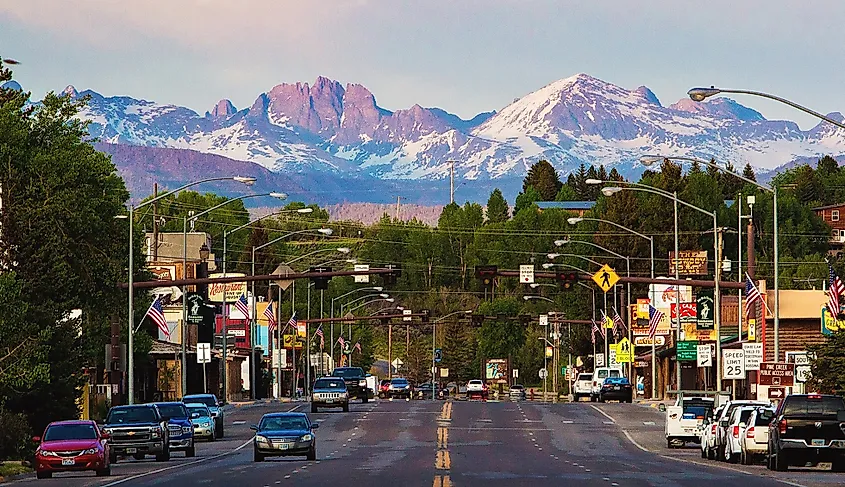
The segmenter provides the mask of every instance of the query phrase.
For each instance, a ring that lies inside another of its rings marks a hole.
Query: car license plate
[[[64,458],[66,459],[62,459],[62,465],[65,466],[70,466],[75,465],[75,460],[71,458]]]
[[[289,443],[282,443],[278,445],[278,448],[281,450],[287,450],[291,448],[291,444]]]
[[[825,446],[825,440],[823,439],[813,439],[811,444],[815,447],[821,447]]]
[[[327,399],[324,401],[328,404],[333,403],[334,400],[332,399]]]
[[[620,386],[614,386],[614,390],[620,390]]]
[[[823,470],[828,470],[832,469],[832,463],[828,462],[820,462],[817,464],[817,468]]]
[[[137,453],[137,449],[135,448],[126,448],[126,453],[129,454],[133,454]]]

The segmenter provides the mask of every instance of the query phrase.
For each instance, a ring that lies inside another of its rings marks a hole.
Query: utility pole
[[[397,196],[397,202],[396,206],[395,219],[398,220],[400,219],[401,198],[401,196]]]
[[[450,165],[450,204],[454,203],[454,167],[455,161],[449,161]]]
[[[122,404],[121,400],[123,388],[122,385],[122,367],[120,367],[122,360],[120,341],[120,325],[118,320],[112,317],[110,335],[111,363],[107,364],[109,368],[109,381],[112,386],[112,405],[118,405]],[[114,394],[114,386],[117,385],[120,392]],[[87,383],[84,387],[88,387]]]
[[[756,262],[754,233],[753,222],[753,204],[750,204],[750,209],[748,217],[747,234],[747,273],[756,287]],[[757,371],[747,371],[747,397],[752,397],[751,386],[757,382]],[[757,309],[761,309],[755,304],[755,308],[747,310],[749,315],[749,327],[750,329],[751,319],[754,319],[755,337],[757,336]],[[740,328],[740,340],[742,331]]]
[[[389,324],[388,327],[388,379],[392,379],[392,367],[393,369],[392,360],[392,324]]]
[[[554,325],[553,367],[554,368],[553,377],[553,403],[557,403],[559,394],[558,383],[558,374],[560,336],[559,331],[559,323],[556,318]]]
[[[159,245],[157,206],[157,202],[152,203],[153,219],[153,235],[151,244],[152,246],[152,250],[153,262],[158,262],[158,249]],[[158,190],[157,183],[154,183],[154,198],[157,198],[158,194]]]

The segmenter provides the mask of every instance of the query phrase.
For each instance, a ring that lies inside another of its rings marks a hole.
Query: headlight
[[[346,392],[344,392],[340,394],[341,399],[342,398],[346,398],[348,397],[348,393]]]
[[[363,380],[359,381],[359,386],[366,387],[367,383],[366,380]]]
[[[96,448],[90,448],[81,452],[81,455],[87,455],[96,454],[98,453],[98,449]]]
[[[211,425],[212,424],[208,421],[205,421],[199,424],[202,426],[205,427],[210,427]]]
[[[151,432],[151,437],[154,438],[158,438],[160,437],[162,432],[160,427],[156,427],[158,428],[154,428]]]
[[[300,440],[300,441],[305,442],[311,441],[313,438],[314,437],[310,434],[305,434],[307,435],[302,436]]]
[[[256,435],[255,440],[256,438],[256,442],[261,443],[268,444],[270,443],[269,439],[265,437],[260,435]]]
[[[105,428],[104,427],[103,432],[110,435],[113,433],[113,430],[110,428]]]
[[[40,453],[44,456],[59,456],[54,452],[46,450],[40,450]]]
[[[183,434],[187,434],[192,432],[193,430],[193,428],[189,426],[183,426],[182,429]]]

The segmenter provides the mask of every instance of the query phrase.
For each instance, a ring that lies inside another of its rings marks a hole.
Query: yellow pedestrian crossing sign
[[[619,277],[614,270],[609,265],[605,264],[601,269],[592,276],[593,281],[606,293],[619,281]]]
[[[616,345],[616,361],[619,363],[629,363],[633,361],[633,349],[632,345],[630,341],[626,336]]]

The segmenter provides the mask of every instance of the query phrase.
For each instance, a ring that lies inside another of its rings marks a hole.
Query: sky
[[[258,95],[283,82],[312,82],[321,75],[346,83],[360,83],[372,91],[381,107],[394,110],[413,106],[439,107],[466,118],[501,107],[555,80],[583,72],[631,90],[646,84],[666,106],[679,100],[693,85],[756,90],[776,94],[824,113],[845,109],[845,45],[842,41],[845,1],[719,0],[696,2],[669,0],[610,1],[526,0],[320,0],[0,0],[0,55],[23,63],[15,68],[16,79],[39,100],[47,90],[60,90],[69,84],[110,96],[121,95],[187,106],[202,114],[222,98],[229,98],[239,109],[250,106]],[[805,129],[817,122],[783,105],[754,97],[740,96],[735,99],[771,118],[796,120]]]

